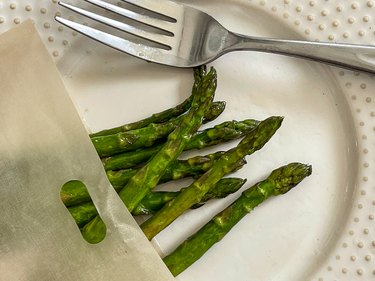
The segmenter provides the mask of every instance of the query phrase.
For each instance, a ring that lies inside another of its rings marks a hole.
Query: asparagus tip
[[[283,194],[287,192],[294,187],[299,184],[302,180],[311,175],[312,171],[312,166],[310,165],[294,162],[280,168],[272,172],[269,178],[275,182],[275,186],[274,195]]]

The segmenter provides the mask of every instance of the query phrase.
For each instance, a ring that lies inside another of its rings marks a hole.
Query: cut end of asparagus
[[[274,191],[274,195],[284,194],[297,185],[305,178],[311,175],[312,171],[312,166],[295,162],[296,163],[291,163],[278,169],[273,171],[268,179],[274,181],[275,187]]]

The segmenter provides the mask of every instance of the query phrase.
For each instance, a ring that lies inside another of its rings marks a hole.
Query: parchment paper
[[[65,90],[55,66],[40,39],[31,21],[29,21],[0,36],[0,216],[0,280],[50,281],[54,280],[75,281],[95,280],[112,281],[164,281],[173,280],[172,276],[143,234],[106,179],[100,162],[74,107]],[[86,185],[97,208],[107,227],[107,235],[104,241],[96,245],[88,244],[82,237],[75,223],[58,196],[63,183],[73,179],[82,180]]]

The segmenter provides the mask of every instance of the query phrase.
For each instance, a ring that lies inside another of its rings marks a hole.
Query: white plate
[[[248,165],[236,174],[248,178],[247,187],[265,177],[272,169],[292,161],[306,162],[313,165],[313,175],[288,194],[268,200],[240,222],[223,240],[212,248],[206,255],[177,278],[182,281],[199,280],[238,281],[257,280],[261,281],[320,280],[375,280],[375,243],[374,148],[375,112],[373,108],[374,77],[300,60],[267,54],[244,52],[229,54],[212,63],[220,75],[216,99],[228,101],[227,109],[214,123],[232,119],[255,118],[262,119],[272,115],[284,115],[285,119],[283,126],[271,141],[259,152],[248,158]],[[0,33],[29,17],[35,20],[38,28],[58,66],[80,114],[88,128],[94,131],[132,121],[174,105],[189,95],[192,83],[192,70],[174,69],[146,63],[100,45],[76,34],[54,22],[53,17],[56,13],[71,15],[56,5],[56,1],[41,1],[3,0],[0,4]],[[233,31],[255,35],[285,38],[302,38],[375,44],[374,30],[375,3],[371,1],[239,1],[213,1],[186,1],[210,13]],[[213,202],[198,210],[190,211],[159,235],[154,243],[155,247],[163,253],[167,253],[224,206],[235,199],[236,195],[224,200]],[[183,185],[186,181],[175,184]]]

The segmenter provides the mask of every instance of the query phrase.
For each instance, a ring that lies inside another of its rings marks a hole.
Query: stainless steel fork
[[[63,2],[59,2],[60,5],[96,21],[146,40],[142,44],[107,33],[94,28],[59,17],[55,17],[57,21],[77,31],[111,47],[144,60],[161,64],[177,67],[193,67],[211,62],[227,52],[245,50],[273,53],[313,60],[345,68],[372,73],[375,73],[375,46],[331,43],[291,40],[284,40],[246,36],[229,31],[211,16],[201,11],[191,7],[166,0],[121,0],[135,6],[142,11],[139,13],[101,0],[85,0],[85,1],[121,16],[141,23],[141,27],[109,18]],[[146,15],[142,12],[155,12],[151,15]],[[151,30],[142,26],[152,27]]]

